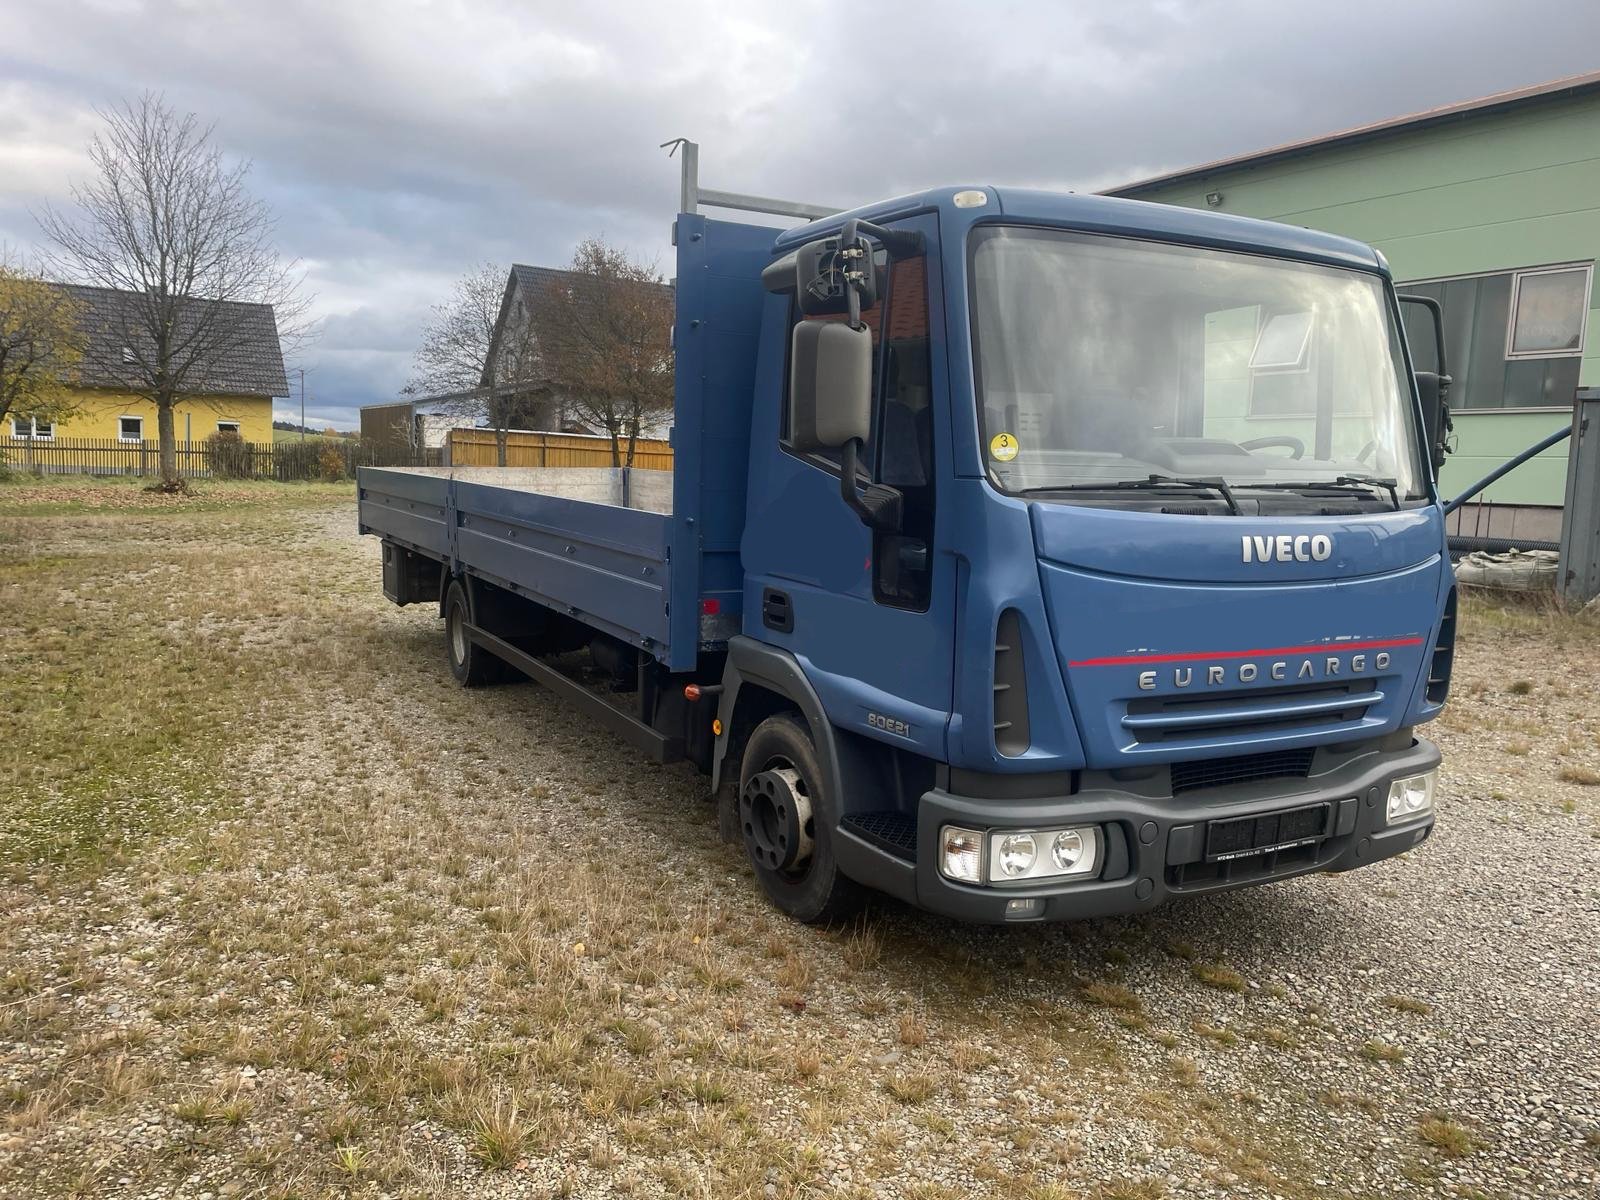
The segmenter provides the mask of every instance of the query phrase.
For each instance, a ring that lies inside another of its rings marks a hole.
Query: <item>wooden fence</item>
[[[256,443],[227,439],[177,442],[178,473],[185,478],[263,479],[284,481],[337,480],[353,477],[356,466],[436,466],[442,463],[442,451],[383,447],[352,439],[310,438],[285,442]],[[159,475],[159,444],[154,441],[125,441],[117,439],[47,439],[0,437],[0,464],[12,470],[54,475],[153,476]]]
[[[513,430],[507,433],[506,467],[613,467],[613,447],[609,437]],[[461,466],[497,466],[498,462],[496,437],[491,429],[455,429],[450,432],[448,463]],[[633,467],[669,470],[673,468],[673,451],[669,441],[641,438],[635,444]],[[620,443],[621,465],[626,465],[627,442]]]

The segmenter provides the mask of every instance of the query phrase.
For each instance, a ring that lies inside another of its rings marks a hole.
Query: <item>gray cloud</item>
[[[947,181],[1089,188],[1587,69],[1600,31],[1600,7],[1582,0],[1394,5],[1367,0],[1308,6],[1245,0],[1097,0],[889,6],[594,3],[583,6],[500,2],[393,7],[280,0],[272,5],[11,0],[0,58],[0,241],[26,247],[38,238],[29,212],[83,173],[82,146],[94,124],[93,108],[150,87],[215,121],[222,146],[255,162],[254,185],[279,211],[282,249],[305,262],[325,332],[303,355],[317,416],[349,425],[356,405],[390,398],[403,382],[416,332],[453,277],[478,260],[564,263],[580,236],[600,232],[670,266],[666,234],[676,196],[676,169],[655,144],[680,133],[701,141],[703,177],[712,185],[847,205]]]

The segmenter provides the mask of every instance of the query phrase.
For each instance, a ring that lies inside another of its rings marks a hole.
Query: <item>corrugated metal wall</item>
[[[508,431],[506,467],[610,467],[614,465],[612,443],[608,437],[526,431]],[[498,466],[496,437],[493,430],[457,429],[450,432],[449,463],[460,466]],[[673,452],[670,444],[664,440],[640,438],[636,444],[633,466],[648,469],[672,470]],[[619,451],[625,459],[627,447],[625,440]]]

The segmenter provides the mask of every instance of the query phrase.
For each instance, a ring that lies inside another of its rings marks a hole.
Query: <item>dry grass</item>
[[[1241,993],[1247,990],[1248,984],[1244,977],[1237,971],[1224,965],[1196,962],[1191,969],[1194,978],[1209,987],[1235,993]]]
[[[1407,996],[1391,994],[1381,997],[1381,1003],[1396,1011],[1417,1015],[1430,1015],[1433,1007],[1426,1002]]]
[[[1086,1000],[1092,1004],[1126,1012],[1137,1013],[1143,1010],[1143,1002],[1136,993],[1122,985],[1098,981],[1090,981],[1082,986],[1082,994]]]
[[[1476,1140],[1468,1129],[1448,1118],[1437,1115],[1429,1115],[1418,1124],[1418,1133],[1422,1140],[1446,1157],[1461,1158],[1470,1155],[1476,1147]]]
[[[1401,1048],[1378,1039],[1369,1039],[1360,1047],[1360,1053],[1363,1058],[1369,1061],[1379,1063],[1397,1063],[1403,1061],[1405,1054]]]
[[[1147,1177],[1230,1174],[1264,1193],[1306,1200],[1327,1150],[1282,1134],[1270,1066],[1294,1055],[1230,1053],[1232,1030],[1193,1021],[1233,1002],[1181,985],[1201,954],[1158,922],[972,932],[889,908],[841,931],[785,924],[756,893],[736,854],[719,843],[702,781],[682,768],[652,768],[530,687],[463,692],[444,673],[431,614],[391,609],[378,595],[376,556],[320,533],[319,521],[350,524],[298,499],[185,508],[114,504],[124,492],[34,496],[14,511],[0,491],[0,612],[28,634],[22,652],[0,657],[0,1193],[55,1197],[107,1190],[83,1164],[120,1141],[140,1112],[162,1112],[171,1137],[122,1154],[111,1177],[141,1194],[198,1194],[202,1179],[241,1178],[249,1195],[1058,1195],[1046,1181],[1071,1168],[1071,1193],[1147,1200],[1162,1188]],[[1340,1137],[1375,1139],[1377,1117],[1351,1102]],[[1272,1045],[1271,1021],[1291,1023],[1264,995],[1246,1030]],[[1129,1086],[1133,1066],[1155,1053],[1159,1088]],[[1097,1126],[1113,1122],[1127,1137],[1103,1139]]]

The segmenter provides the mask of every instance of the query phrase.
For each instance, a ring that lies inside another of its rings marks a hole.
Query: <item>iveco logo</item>
[[[1283,535],[1263,536],[1243,535],[1242,540],[1242,561],[1246,563],[1257,562],[1324,561],[1332,556],[1331,538],[1326,535]]]

